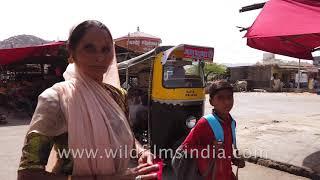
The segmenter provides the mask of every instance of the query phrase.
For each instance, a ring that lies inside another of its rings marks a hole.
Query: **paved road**
[[[0,176],[0,180],[12,180],[16,179],[16,172],[20,158],[21,154],[21,150],[25,134],[27,130],[27,125],[24,125],[27,123],[27,119],[22,117],[17,117],[16,121],[15,119],[9,119],[10,123],[8,125],[4,126],[0,126]]]
[[[256,93],[237,93],[235,96],[235,108],[231,111],[238,123],[238,142],[241,149],[256,149],[266,151],[269,158],[298,165],[312,168],[316,170],[320,168],[319,162],[320,152],[319,142],[320,138],[320,96],[310,95]],[[0,126],[0,142],[1,146],[0,153],[0,180],[12,180],[16,179],[16,171],[19,161],[24,136],[27,129],[26,118],[15,116],[15,119],[9,118],[9,124],[5,126]],[[296,180],[305,178],[296,176],[283,172],[267,168],[253,164],[248,164],[246,168],[239,171],[239,178],[251,180],[260,179],[285,179]],[[167,179],[173,179],[171,171],[166,171],[170,174]],[[206,111],[210,112],[210,107],[207,102]]]

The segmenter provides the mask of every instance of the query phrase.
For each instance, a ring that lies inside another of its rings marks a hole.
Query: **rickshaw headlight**
[[[191,129],[195,126],[197,121],[196,117],[192,116],[188,117],[190,118],[187,118],[186,122],[186,126]]]

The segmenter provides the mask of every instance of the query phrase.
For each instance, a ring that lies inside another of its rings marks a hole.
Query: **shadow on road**
[[[311,169],[318,174],[320,174],[320,151],[316,151],[318,152],[315,152],[306,157],[303,161],[303,166],[307,167]]]

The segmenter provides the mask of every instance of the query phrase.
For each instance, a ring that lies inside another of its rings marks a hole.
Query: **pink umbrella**
[[[302,59],[306,59],[313,60],[312,53],[316,48],[320,46],[320,0],[270,0],[265,5],[253,24],[248,30],[245,36],[247,39],[247,45],[253,48],[265,51]]]

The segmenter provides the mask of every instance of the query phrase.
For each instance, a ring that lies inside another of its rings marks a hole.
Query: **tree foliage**
[[[206,63],[204,69],[205,74],[212,73],[221,75],[226,73],[226,71],[227,67],[221,64],[213,63]]]
[[[227,68],[227,67],[221,64],[213,63],[206,63],[204,69],[205,77],[205,81],[207,81],[209,76],[212,76],[216,78],[220,78],[224,76],[225,74],[226,76]]]

